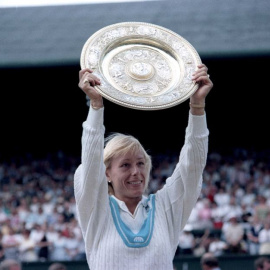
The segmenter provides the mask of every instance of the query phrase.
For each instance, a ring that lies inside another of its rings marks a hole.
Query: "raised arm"
[[[94,72],[90,69],[87,68],[82,70],[79,73],[79,83],[78,85],[85,93],[90,99],[90,104],[94,109],[98,109],[103,107],[103,100],[102,96],[98,93],[94,87],[97,85],[100,85],[100,80],[96,76],[91,73]]]
[[[91,70],[85,69],[80,71],[79,76],[79,86],[90,99],[91,103],[87,119],[83,124],[81,163],[77,169],[74,176],[74,188],[76,201],[78,212],[78,217],[84,237],[93,237],[99,234],[98,231],[104,221],[108,207],[108,187],[105,172],[105,166],[103,161],[104,135],[105,129],[103,125],[103,100],[101,96],[94,87],[100,84],[99,79],[93,75]],[[92,244],[94,245],[94,239],[90,239]]]
[[[213,86],[212,80],[211,82],[210,77],[207,73],[208,69],[204,64],[198,66],[198,70],[194,73],[193,78],[193,80],[199,84],[199,87],[197,91],[191,96],[190,101],[190,110],[192,115],[203,115],[204,113],[205,103],[206,97],[212,88]]]
[[[190,110],[188,124],[186,129],[185,142],[180,154],[179,161],[172,176],[167,179],[166,184],[163,189],[157,193],[157,199],[164,205],[166,214],[167,221],[171,224],[170,228],[171,230],[169,234],[172,242],[177,247],[180,232],[184,227],[197,200],[201,189],[202,179],[202,175],[206,162],[208,147],[208,136],[209,132],[207,128],[206,117],[204,109],[205,107],[205,100],[213,85],[207,74],[207,67],[204,65],[200,65],[195,73],[193,78],[199,85],[197,90],[190,99]]]

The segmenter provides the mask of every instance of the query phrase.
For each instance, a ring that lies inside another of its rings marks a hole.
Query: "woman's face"
[[[114,194],[119,200],[126,201],[132,199],[138,199],[140,200],[144,191],[146,179],[147,177],[147,173],[144,155],[143,156],[142,152],[132,153],[128,152],[126,155],[122,156],[114,157],[112,160],[110,168],[107,168],[106,173],[108,179],[112,184],[114,190]]]

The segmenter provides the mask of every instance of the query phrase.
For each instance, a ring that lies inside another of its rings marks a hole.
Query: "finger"
[[[81,80],[81,79],[86,72],[88,73],[92,73],[94,71],[88,68],[86,68],[79,71],[79,80]]]
[[[93,74],[91,74],[87,72],[86,72],[84,77],[83,75],[83,79],[82,77],[84,83],[87,83],[87,81],[93,86],[98,85],[102,84],[101,83],[100,79],[96,76]]]
[[[195,76],[200,76],[208,74],[207,73],[207,71],[203,70],[198,70],[192,74]]]
[[[203,75],[193,79],[194,81],[198,83],[200,82],[206,84],[210,84],[212,83],[209,77],[209,75],[205,74],[207,75]]]
[[[79,84],[78,84],[80,88],[84,90],[85,89],[87,89],[90,85],[89,80],[90,82],[91,77],[88,77],[88,74],[90,74],[89,72],[85,72],[82,76],[79,82]]]
[[[210,76],[206,73],[208,72],[202,71],[199,71],[195,72],[192,76],[192,80],[196,80],[200,77],[206,77],[204,76],[208,77]]]
[[[88,83],[91,84],[89,85],[93,87],[97,85],[95,78],[91,77],[87,77]]]
[[[197,73],[203,72],[207,73],[208,72],[208,68],[203,64],[202,65],[198,65],[197,67],[198,69],[192,74],[194,75],[195,74],[199,74]]]
[[[93,74],[91,74],[91,76],[95,82],[95,84],[101,85],[100,84],[101,82],[99,78]]]
[[[208,70],[207,66],[204,64],[200,64],[197,66],[199,69],[204,68],[207,70]]]
[[[87,78],[87,76],[84,76],[80,81],[78,85],[79,85],[79,86],[85,93],[90,92],[91,92],[96,88],[94,88],[96,84],[95,85],[95,80],[90,77],[91,78]]]
[[[207,73],[208,71],[208,69],[205,65],[201,64],[203,65],[198,65],[196,71],[195,69],[194,73],[204,71]]]

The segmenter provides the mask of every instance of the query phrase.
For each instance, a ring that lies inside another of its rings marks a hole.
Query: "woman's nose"
[[[132,174],[135,175],[138,173],[138,168],[135,164],[132,168]]]

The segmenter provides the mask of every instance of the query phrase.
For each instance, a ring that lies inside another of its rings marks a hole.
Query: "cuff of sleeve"
[[[97,128],[102,127],[103,123],[104,107],[101,108],[96,110],[97,109],[93,109],[90,105],[89,108],[88,115],[86,121],[87,125],[91,126],[92,127]]]
[[[208,134],[207,123],[206,118],[206,114],[202,115],[192,115],[190,111],[189,114],[188,128],[187,128],[189,133],[191,133],[196,136],[197,135],[201,135]]]

